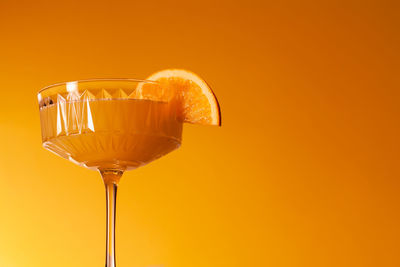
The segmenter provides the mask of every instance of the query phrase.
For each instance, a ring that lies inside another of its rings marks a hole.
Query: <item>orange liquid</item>
[[[93,169],[115,169],[126,170],[133,169],[146,164],[178,148],[181,142],[182,124],[176,120],[176,107],[170,103],[147,100],[126,99],[100,100],[65,101],[40,108],[43,147],[79,165]]]

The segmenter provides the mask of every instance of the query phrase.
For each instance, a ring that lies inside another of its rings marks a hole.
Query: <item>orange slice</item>
[[[178,97],[181,108],[180,115],[183,121],[188,123],[210,125],[221,125],[221,115],[218,101],[215,95],[207,83],[197,75],[189,71],[181,69],[167,69],[155,73],[148,77],[147,80],[156,81],[162,88],[166,88],[167,92],[160,90],[160,86],[156,86],[144,83],[139,85],[137,89],[138,94],[147,98],[161,100],[169,98],[173,95]]]

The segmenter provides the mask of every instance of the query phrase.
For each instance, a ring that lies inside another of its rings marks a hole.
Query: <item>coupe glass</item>
[[[178,111],[176,97],[158,83],[151,81],[128,79],[93,79],[55,84],[42,89],[38,94],[43,147],[48,150],[72,162],[84,167],[99,171],[105,184],[107,209],[106,262],[106,267],[115,267],[115,232],[116,198],[118,183],[124,171],[131,170],[146,164],[178,148],[181,144],[182,124],[177,117]],[[151,92],[148,96],[143,92]]]

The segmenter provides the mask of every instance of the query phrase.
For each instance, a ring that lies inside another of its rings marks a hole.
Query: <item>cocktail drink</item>
[[[40,111],[42,130],[42,138],[44,147],[49,150],[84,167],[103,170],[116,168],[126,170],[133,169],[148,163],[172,151],[181,145],[182,123],[177,120],[175,109],[171,103],[151,100],[125,99],[92,99],[94,100],[59,101],[55,104],[42,107]]]
[[[106,267],[115,267],[115,210],[117,187],[119,181],[124,171],[135,169],[163,156],[179,147],[181,143],[183,122],[192,122],[206,124],[220,124],[220,117],[218,104],[215,97],[212,93],[208,95],[203,91],[211,89],[193,80],[192,74],[181,76],[186,71],[171,70],[160,72],[152,76],[155,81],[126,79],[97,79],[62,83],[49,86],[41,90],[38,95],[43,146],[58,155],[86,168],[97,170],[101,173],[106,188],[107,206],[107,214]],[[204,106],[198,115],[192,107],[199,101]]]

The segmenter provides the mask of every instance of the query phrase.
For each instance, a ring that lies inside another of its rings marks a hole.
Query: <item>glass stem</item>
[[[116,208],[116,200],[118,183],[123,173],[122,171],[114,170],[100,170],[105,186],[106,192],[106,202],[107,216],[106,239],[106,262],[105,267],[116,267],[115,252],[115,230]]]

